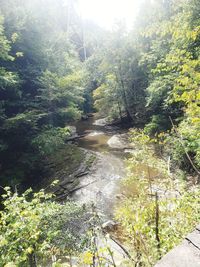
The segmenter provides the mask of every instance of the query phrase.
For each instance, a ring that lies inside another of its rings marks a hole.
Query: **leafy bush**
[[[142,132],[134,132],[132,138],[138,146],[139,150],[128,161],[128,177],[123,183],[123,192],[125,196],[116,209],[116,218],[122,226],[124,236],[131,250],[132,256],[138,266],[143,266],[148,267],[154,265],[156,261],[181,241],[188,232],[192,231],[199,222],[200,214],[200,202],[199,204],[200,191],[199,187],[189,187],[185,182],[181,181],[179,172],[171,174],[169,165],[163,160],[156,157],[151,144],[156,140],[152,140]]]
[[[68,108],[59,109],[58,113],[57,111],[57,118],[58,116],[57,120],[61,123],[62,121],[64,125],[65,124],[67,120],[68,121],[75,121],[80,119],[81,117],[81,111],[77,108],[79,107],[73,106],[72,106]]]
[[[194,168],[192,167],[188,157],[189,156],[194,165],[198,168],[200,168],[200,128],[199,124],[194,124],[188,119],[180,123],[180,125],[173,130],[172,131],[170,135],[166,135],[166,141],[165,139],[166,144],[165,146],[167,151],[171,156],[174,161],[178,166],[194,172]],[[188,156],[186,154],[187,152]]]
[[[166,119],[166,117],[161,115],[153,115],[150,123],[149,123],[145,126],[144,131],[145,133],[151,135],[155,135],[157,133],[163,132],[165,130],[169,127],[169,119]]]
[[[39,154],[46,156],[51,154],[64,145],[66,139],[69,134],[69,131],[67,127],[63,128],[48,128],[38,135],[32,142],[33,146],[41,153]]]
[[[67,253],[74,253],[79,250],[81,237],[80,231],[72,227],[77,220],[81,220],[82,210],[83,209],[70,202],[62,205],[52,200],[52,195],[44,193],[44,189],[37,193],[32,193],[31,189],[28,190],[20,196],[17,192],[12,193],[9,187],[4,188],[6,192],[3,196],[2,194],[3,200],[2,204],[4,208],[0,213],[0,266],[7,266],[6,264],[12,263],[12,266],[36,266],[35,262],[44,262],[52,257],[56,258]]]

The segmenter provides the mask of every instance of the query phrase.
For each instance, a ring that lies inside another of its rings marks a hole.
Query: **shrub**
[[[80,216],[82,215],[82,209],[73,203],[68,202],[62,205],[52,200],[52,194],[46,194],[43,189],[37,193],[33,193],[31,189],[28,190],[20,196],[17,192],[12,193],[9,187],[6,187],[2,203],[3,209],[0,213],[0,266],[4,266],[7,264],[11,263],[15,266],[36,266],[36,262],[45,262],[46,259],[57,258],[62,255],[74,253],[79,250],[81,236],[80,231],[72,227],[75,221],[80,220]]]

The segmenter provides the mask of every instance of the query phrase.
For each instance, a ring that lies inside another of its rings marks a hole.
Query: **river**
[[[77,131],[79,135],[83,135],[85,136],[78,140],[78,146],[80,147],[94,152],[96,156],[95,162],[90,173],[82,178],[79,185],[84,187],[80,190],[76,191],[72,199],[82,204],[94,203],[95,205],[106,218],[107,219],[112,218],[113,214],[113,208],[116,201],[119,195],[119,188],[120,182],[125,175],[125,161],[124,163],[125,155],[124,150],[120,149],[114,149],[110,148],[107,142],[111,137],[117,133],[123,133],[124,131],[116,127],[112,127],[101,124],[101,120],[97,120],[97,116],[94,116],[85,121],[81,121],[76,124]]]

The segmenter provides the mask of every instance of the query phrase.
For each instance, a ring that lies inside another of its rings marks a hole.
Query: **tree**
[[[0,107],[1,113],[0,123],[1,150],[0,155],[2,167],[1,180],[5,185],[12,176],[13,182],[20,181],[25,181],[28,176],[31,181],[38,171],[41,174],[45,159],[45,154],[42,159],[40,152],[33,143],[41,137],[45,135],[47,130],[52,129],[53,136],[57,133],[60,140],[59,127],[63,127],[64,132],[67,123],[80,118],[83,107],[82,66],[79,56],[69,36],[66,31],[66,27],[65,9],[62,1],[48,0],[48,4],[35,1],[6,1],[2,0],[1,11],[5,18],[4,25],[2,20],[0,29],[2,49],[1,59],[2,63],[1,72],[1,103]],[[53,152],[52,147],[57,147],[49,143],[49,149],[44,149]]]

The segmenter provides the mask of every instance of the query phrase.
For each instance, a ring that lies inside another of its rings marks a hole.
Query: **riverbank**
[[[80,180],[89,173],[90,173],[93,165],[96,159],[95,153],[86,150],[81,148],[76,145],[72,144],[66,144],[61,151],[60,149],[51,159],[50,157],[49,161],[51,174],[47,179],[44,179],[44,182],[50,184],[57,179],[58,183],[53,189],[53,193],[56,195],[56,199],[60,201],[65,200],[71,197],[75,191],[80,190]]]
[[[55,180],[59,181],[52,191],[56,194],[56,200],[63,201],[70,199],[81,204],[88,204],[94,203],[100,212],[108,219],[112,218],[113,214],[113,207],[119,194],[119,186],[120,182],[125,176],[125,162],[126,154],[131,147],[129,143],[127,130],[121,129],[115,126],[107,125],[105,121],[95,116],[91,116],[88,118],[80,121],[70,127],[71,135],[65,146],[56,152],[53,156],[49,158],[46,167],[48,170],[48,176],[45,177],[39,185],[40,188],[45,188]]]
[[[162,231],[159,224],[163,218],[162,212],[159,210],[159,220],[155,215],[155,210],[161,204],[165,210],[165,217],[170,218],[171,211],[168,211],[168,205],[175,205],[170,196],[172,190],[179,190],[175,187],[171,188],[173,181],[168,171],[166,163],[162,160],[156,157],[152,145],[147,143],[143,144],[139,142],[144,141],[142,135],[140,141],[132,144],[128,141],[129,135],[127,131],[106,124],[94,117],[87,120],[81,121],[76,124],[76,131],[74,140],[75,144],[67,144],[60,155],[52,158],[56,165],[56,170],[55,174],[52,178],[60,180],[58,184],[54,189],[57,200],[61,201],[72,200],[81,205],[86,205],[89,209],[93,203],[97,214],[100,214],[100,223],[99,227],[103,228],[102,236],[98,235],[100,246],[102,245],[104,237],[104,232],[111,234],[108,239],[109,245],[115,256],[123,265],[124,257],[122,251],[118,252],[117,247],[113,245],[112,239],[116,240],[123,248],[135,258],[138,256],[134,253],[142,253],[142,257],[137,262],[144,261],[151,256],[154,264],[159,257],[159,250],[156,245],[158,236],[155,232],[155,226],[158,222],[158,230],[161,236],[165,236],[164,230],[168,231],[168,226]],[[127,172],[126,159],[126,152],[133,152],[129,158],[129,167]],[[140,248],[132,247],[132,239],[140,243]],[[144,237],[149,252],[145,252],[142,243]],[[135,227],[142,237],[134,235]],[[72,162],[70,169],[66,163]],[[166,207],[164,203],[160,204],[163,200],[167,201]],[[184,234],[184,228],[178,231]],[[167,240],[164,245],[165,249],[168,245]],[[181,239],[176,238],[176,242]],[[69,148],[70,146],[71,152],[69,153]],[[177,227],[175,220],[174,225]]]
[[[132,130],[132,145],[129,140],[129,133],[123,129],[103,123],[95,118],[78,122],[76,126],[72,125],[74,139],[70,138],[64,146],[48,159],[48,167],[52,173],[45,181],[45,186],[56,180],[60,180],[53,190],[56,196],[56,200],[64,205],[71,200],[84,208],[84,214],[91,220],[95,219],[94,223],[88,225],[79,218],[78,222],[80,232],[86,232],[92,228],[92,241],[94,237],[98,251],[107,246],[112,252],[117,266],[129,266],[125,263],[130,260],[130,267],[133,262],[147,266],[153,266],[159,258],[180,241],[183,236],[196,222],[191,222],[193,210],[198,214],[195,202],[188,212],[188,196],[179,184],[180,177],[173,173],[165,161],[156,155],[154,146],[149,138],[142,131]],[[74,265],[80,260],[74,257]],[[197,199],[194,190],[193,198]],[[172,230],[169,224],[173,225]],[[184,217],[189,214],[188,218]],[[178,221],[176,217],[178,213]]]

